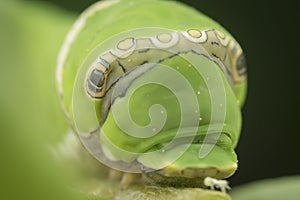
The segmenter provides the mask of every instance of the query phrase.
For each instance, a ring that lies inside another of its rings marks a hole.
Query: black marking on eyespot
[[[117,61],[118,65],[119,65],[124,73],[126,72],[126,69],[124,65],[118,60]]]
[[[145,61],[140,64],[141,65],[143,65],[148,63],[148,61]]]
[[[211,41],[211,45],[215,45],[219,46],[220,44],[216,41]]]
[[[220,57],[219,57],[214,53],[212,53],[212,57],[213,56],[218,59],[220,59]]]
[[[139,50],[138,49],[138,53],[145,53],[151,50],[150,48],[147,48]]]
[[[104,76],[103,72],[97,69],[93,69],[93,70],[90,75],[89,82],[90,83],[97,87],[98,87],[98,88],[103,86],[105,77]]]

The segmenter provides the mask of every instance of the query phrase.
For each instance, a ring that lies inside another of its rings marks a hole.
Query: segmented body
[[[226,72],[230,77],[227,78],[232,85],[242,83],[246,81],[246,62],[241,48],[237,42],[230,36],[220,30],[214,28],[201,30],[196,27],[193,29],[188,29],[185,31],[176,33],[181,37],[171,38],[169,37],[161,39],[165,40],[172,39],[169,41],[164,41],[160,44],[166,43],[173,49],[178,49],[178,53],[183,47],[179,45],[188,41],[194,43],[200,44],[214,57],[222,62],[226,67]],[[58,58],[58,61],[56,77],[58,87],[58,91],[63,110],[67,118],[72,118],[64,103],[65,91],[63,84],[65,67],[66,62],[70,53],[70,49],[83,29],[87,26],[88,20],[101,11],[122,3],[118,0],[112,0],[110,1],[102,1],[95,4],[84,12],[76,22],[67,36]],[[112,68],[113,62],[120,60],[118,53],[134,51],[135,48],[143,48],[144,44],[135,42],[143,40],[159,41],[156,35],[151,38],[129,38],[126,45],[126,38],[117,45],[111,49],[111,52],[117,53],[109,55],[110,51],[99,55],[100,66],[102,61],[104,61],[103,66],[98,75],[104,74],[104,84],[108,83],[107,82],[108,75]],[[88,94],[93,98],[99,98],[103,97],[107,89],[108,85],[97,86],[97,84],[90,84],[90,87],[86,87]],[[124,70],[129,70],[133,65],[137,65],[147,61],[150,56],[144,53],[140,63],[134,62],[124,64],[122,66],[129,69],[121,69]],[[147,44],[150,48],[152,47],[158,49],[164,46],[155,46],[155,44],[151,42]],[[127,60],[132,61],[131,57],[140,56],[137,54],[122,55],[124,56],[128,56]],[[136,2],[128,1],[130,6],[134,6]],[[180,39],[182,40],[182,35],[185,41],[179,41],[181,42],[176,44],[176,40]],[[130,42],[133,42],[129,50]],[[107,55],[109,58],[102,57]],[[117,47],[121,44],[120,49]],[[193,51],[190,47],[189,51]],[[106,58],[108,62],[104,62]],[[121,72],[118,76],[122,76]],[[95,68],[92,65],[91,68]]]
[[[116,48],[99,56],[97,60],[91,68],[87,80],[87,93],[93,98],[102,98],[106,93],[116,82],[120,76],[122,76],[133,68],[148,62],[157,63],[161,62],[166,59],[165,55],[156,53],[154,57],[152,51],[167,49],[175,53],[172,56],[189,53],[200,53],[193,49],[189,43],[193,43],[201,45],[215,58],[225,64],[226,68],[222,70],[226,75],[228,81],[233,84],[239,83],[245,79],[246,69],[246,65],[243,60],[243,53],[238,43],[227,37],[221,32],[216,30],[201,31],[197,30],[190,30],[186,32],[175,32],[171,34],[166,33],[149,38],[128,38],[121,41],[116,45]],[[108,79],[109,76],[114,77]]]
[[[228,81],[231,85],[233,90],[235,90],[235,85],[240,83],[246,79],[246,64],[243,59],[244,55],[238,43],[231,38],[224,35],[225,34],[215,29],[203,31],[192,29],[185,32],[179,32],[163,33],[159,35],[148,38],[127,38],[115,44],[115,48],[100,55],[90,68],[87,74],[86,85],[87,94],[92,98],[96,99],[100,99],[106,95],[111,95],[111,90],[117,81],[128,72],[134,68],[142,65],[146,63],[160,63],[168,59],[185,54],[191,53],[199,55],[203,54],[192,45],[198,45],[205,49],[211,57],[210,59],[215,58],[215,62],[220,62],[224,64],[220,66]],[[105,120],[113,99],[105,98],[109,100],[103,102],[103,105],[101,110],[102,120]]]
[[[236,145],[240,130],[241,121],[239,112],[244,100],[247,77],[245,57],[239,44],[224,28],[208,18],[191,9],[169,1],[164,2],[151,0],[135,1],[127,0],[117,1],[104,1],[96,4],[83,13],[68,35],[61,51],[58,62],[57,75],[58,90],[63,110],[71,126],[79,135],[86,147],[97,159],[104,157],[108,160],[115,157],[103,151],[99,131],[102,125],[106,123],[106,127],[114,127],[114,121],[105,122],[116,99],[124,97],[133,82],[156,66],[169,60],[176,58],[185,59],[184,55],[192,54],[202,59],[204,57],[215,64],[225,77],[224,91],[228,93],[227,98],[220,107],[228,108],[223,121],[227,128],[223,129],[231,142],[227,142],[225,146],[232,145],[223,152],[229,151],[230,159],[224,166],[217,166],[220,162],[212,163],[216,166],[198,168],[193,165],[180,169],[175,166],[150,175],[165,177],[169,173],[177,176],[178,172],[185,172],[192,171],[191,176],[187,182],[193,182],[199,177],[203,177],[198,173],[203,171],[202,176],[208,174],[220,178],[231,175],[237,167],[235,155],[231,149]],[[211,123],[220,123],[213,120],[209,121],[210,113],[206,113],[200,117],[195,126],[204,127]],[[166,13],[172,3],[174,7],[174,15],[169,22],[164,18],[156,17]],[[131,139],[121,132],[116,133],[116,128],[114,133],[120,136],[113,136],[116,140],[123,136],[129,141],[117,142],[122,147],[126,148]],[[199,97],[200,92],[196,90],[198,103],[202,101],[202,106],[209,104],[208,96]],[[149,14],[149,18],[143,16],[143,11],[148,9],[159,10]],[[131,167],[137,160],[130,163],[122,159],[123,165]],[[119,20],[132,20],[127,27],[125,23],[119,24]],[[147,31],[149,27],[149,34],[138,34],[140,28]],[[183,65],[182,75],[190,74]],[[201,81],[191,80],[196,88]],[[131,17],[136,11],[141,19]],[[182,179],[170,177],[172,183]],[[119,88],[115,90],[116,83],[120,83]],[[122,15],[121,11],[125,11],[126,15]],[[151,22],[152,18],[158,19]],[[186,19],[181,15],[187,15]],[[194,160],[190,162],[199,162]],[[184,181],[188,180],[184,177]]]

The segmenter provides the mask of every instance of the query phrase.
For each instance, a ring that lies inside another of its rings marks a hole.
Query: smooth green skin
[[[79,108],[75,111],[72,110],[73,105],[72,100],[74,96],[73,90],[78,72],[85,75],[89,65],[84,65],[86,57],[100,44],[112,36],[122,32],[138,28],[149,27],[161,27],[174,30],[185,31],[192,28],[201,30],[216,29],[221,31],[230,36],[228,32],[217,23],[194,9],[173,1],[139,0],[123,0],[118,3],[113,5],[94,14],[88,18],[83,29],[76,38],[72,45],[64,66],[63,79],[63,84],[64,106],[75,127],[80,123],[80,132],[87,133],[95,130],[102,118],[97,114],[99,120],[94,120],[95,113],[91,112],[86,105],[94,104],[93,100],[87,96],[84,87],[76,87],[76,98],[81,100]],[[106,138],[101,140],[117,159],[122,159],[129,163],[134,157],[121,153],[115,148],[109,145],[110,141],[118,148],[122,150],[139,153],[143,153],[155,149],[153,144],[169,140],[176,134],[176,129],[180,120],[180,115],[175,108],[178,107],[175,97],[165,98],[163,97],[170,96],[167,91],[161,88],[153,87],[148,87],[138,91],[129,105],[130,111],[134,121],[141,125],[145,125],[149,122],[149,118],[144,117],[148,112],[149,107],[154,103],[158,103],[165,106],[169,110],[167,123],[162,132],[153,137],[146,139],[139,139],[129,136],[120,130],[110,112],[103,126]],[[226,92],[226,109],[227,109],[223,131],[231,136],[232,143],[224,145],[223,152],[212,162],[208,164],[209,160],[203,160],[202,164],[195,159],[192,159],[190,164],[194,165],[196,161],[199,167],[203,167],[203,165],[210,165],[219,169],[226,169],[238,162],[233,149],[237,145],[241,127],[241,118],[240,109],[245,98],[245,93],[246,83],[237,86],[236,96],[225,79],[223,74],[219,72],[222,76]],[[194,89],[204,82],[200,76],[195,77],[193,71],[189,71],[188,65],[185,61],[176,58],[170,60],[166,64],[173,67],[180,66],[183,70],[179,72],[190,81]],[[206,129],[200,126],[217,123],[218,120],[210,122],[206,119],[210,119],[210,98],[207,92],[207,88],[203,87],[201,91],[201,104],[199,99],[199,106],[204,119],[199,125],[200,129]],[[152,91],[161,95],[161,99],[157,100],[160,96],[154,95],[148,98],[144,97]],[[124,104],[122,109],[116,111],[121,115],[123,114],[128,105]],[[101,101],[96,101],[95,106],[96,110],[101,109]],[[224,163],[223,159],[228,157],[231,158]],[[136,109],[130,109],[136,107],[136,105],[143,105]],[[203,130],[198,132],[199,135],[203,134]],[[85,84],[79,82],[79,86]],[[173,12],[169,12],[171,7]],[[156,76],[160,76],[159,71]]]
[[[127,116],[124,108],[127,100],[131,97],[129,107],[133,120],[140,125],[147,125],[150,121],[149,117],[145,118],[148,114],[149,108],[155,104],[161,104],[166,110],[167,116],[167,120],[161,132],[152,137],[140,139],[124,134],[115,121],[111,111],[103,127],[103,131],[111,142],[115,145],[127,151],[141,153],[156,150],[160,148],[157,144],[165,143],[171,141],[175,136],[180,125],[180,119],[181,115],[177,97],[164,87],[149,85],[136,91],[132,97],[127,96],[115,102],[120,108],[115,111],[121,119]],[[223,82],[225,86],[226,94],[226,107],[227,109],[224,123],[227,125],[223,127],[222,132],[227,133],[231,136],[231,141],[227,141],[220,144],[223,151],[220,151],[216,145],[212,152],[200,161],[198,156],[199,152],[199,145],[197,145],[198,151],[191,147],[187,151],[182,157],[173,164],[182,169],[187,167],[204,168],[214,167],[220,170],[226,170],[231,169],[233,164],[237,162],[237,158],[233,148],[236,144],[239,134],[241,121],[239,108],[236,102],[236,98],[229,85],[223,75]],[[200,114],[202,119],[199,124],[197,135],[206,135],[208,130],[208,125],[216,125],[223,120],[219,116],[214,121],[210,120],[211,116],[211,108],[210,95],[214,95],[214,91],[209,92],[205,86],[205,80],[196,72],[194,68],[188,67],[188,63],[176,58],[164,63],[165,64],[174,68],[181,67],[178,71],[188,79],[196,94],[200,84],[200,94],[197,98],[200,109]],[[154,162],[159,162],[163,157],[172,155],[172,150],[168,153],[164,153],[158,152],[151,156],[141,155],[140,161],[148,167],[152,167]],[[128,157],[127,153],[121,152],[109,145],[106,140],[103,140],[105,146],[109,146],[110,150],[114,152],[115,157],[129,162],[132,157]],[[159,68],[155,68],[151,72],[146,74],[132,84],[133,87],[146,76],[151,76],[150,80],[155,80],[161,73]],[[213,63],[204,58],[198,61],[204,66],[219,68]],[[188,130],[191,125],[186,123],[183,127],[187,129],[187,135],[191,135],[193,132]],[[185,109],[188,109],[190,102],[186,99]],[[164,75],[166,79],[171,79],[173,76]],[[208,133],[214,133],[219,130],[213,129]],[[222,75],[221,70],[218,75]],[[136,110],[136,105],[140,106]],[[176,84],[175,80],[172,84]]]

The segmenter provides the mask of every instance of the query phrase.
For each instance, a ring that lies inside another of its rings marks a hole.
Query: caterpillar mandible
[[[98,160],[112,168],[131,173],[142,173],[157,184],[201,186],[206,177],[221,179],[231,176],[237,168],[237,157],[234,149],[237,144],[241,129],[241,108],[245,99],[247,82],[245,56],[239,44],[225,28],[203,14],[178,2],[151,0],[109,0],[94,4],[80,16],[67,36],[58,58],[57,77],[58,92],[63,110],[70,125],[77,134],[85,148]]]

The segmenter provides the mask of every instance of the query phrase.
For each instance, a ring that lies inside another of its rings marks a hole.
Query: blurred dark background
[[[298,34],[296,30],[300,19],[297,8],[293,4],[288,1],[253,0],[249,1],[232,0],[228,1],[222,0],[181,0],[185,3],[203,12],[223,25],[232,33],[242,46],[247,57],[248,65],[249,83],[247,100],[243,112],[243,128],[240,140],[237,149],[239,157],[239,168],[235,175],[230,179],[232,185],[236,185],[260,179],[296,174],[300,174],[300,135],[298,127],[300,118],[298,114],[299,97],[299,65],[298,61],[299,57],[298,40]],[[83,0],[79,1],[69,0],[48,0],[69,11],[80,13],[91,4],[95,2],[94,0]]]

